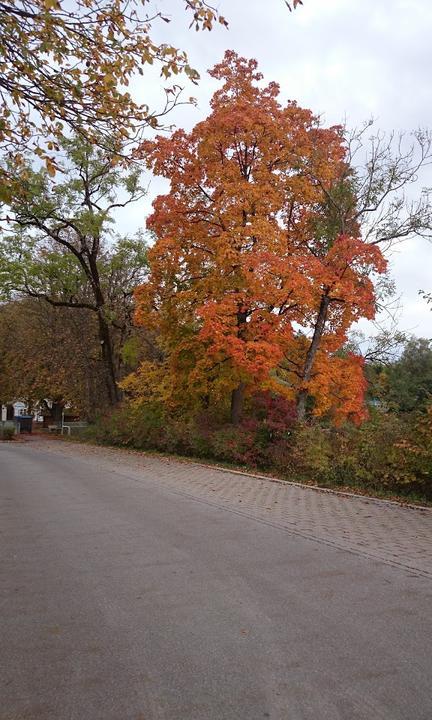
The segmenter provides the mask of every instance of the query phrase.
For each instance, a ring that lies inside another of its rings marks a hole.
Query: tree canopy
[[[313,114],[291,102],[283,108],[278,101],[279,88],[275,82],[263,88],[256,61],[240,58],[230,50],[210,74],[223,82],[211,101],[212,114],[189,133],[182,131],[141,144],[141,154],[153,171],[170,179],[170,193],[157,198],[148,224],[158,238],[149,254],[151,277],[136,292],[138,323],[158,329],[167,360],[160,370],[160,383],[170,398],[200,398],[201,402],[231,393],[232,419],[237,419],[244,392],[253,387],[266,387],[296,399],[303,414],[305,395],[313,397],[315,413],[335,412],[345,416],[361,415],[364,387],[360,357],[341,356],[336,353],[346,340],[346,332],[356,319],[374,316],[375,304],[371,272],[383,272],[386,266],[378,245],[364,242],[360,235],[346,144],[341,127],[324,128]],[[330,197],[337,194],[348,197],[343,228],[333,218]],[[151,376],[148,365],[135,379],[138,385]]]
[[[407,342],[399,359],[383,368],[380,373],[382,389],[381,398],[391,408],[395,408],[401,412],[410,412],[416,410],[424,410],[432,398],[432,344],[430,340],[423,338],[410,338]]]
[[[44,401],[56,402],[62,405],[68,403],[85,417],[95,417],[96,412],[107,406],[104,385],[104,370],[101,358],[97,324],[91,314],[84,310],[77,310],[71,313],[67,308],[57,308],[33,298],[24,298],[0,305],[0,402],[6,403],[21,399],[30,409]]]

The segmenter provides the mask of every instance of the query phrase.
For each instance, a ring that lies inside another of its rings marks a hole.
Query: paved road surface
[[[0,445],[0,720],[309,720],[432,720],[432,513],[332,495],[164,460],[50,441]]]

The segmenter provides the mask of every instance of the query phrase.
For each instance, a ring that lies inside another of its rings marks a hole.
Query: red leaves
[[[315,279],[319,286],[327,288],[328,294],[333,302],[343,304],[350,309],[350,318],[344,329],[345,332],[353,321],[360,317],[373,318],[375,312],[373,284],[369,276],[373,273],[381,273],[385,271],[387,264],[378,246],[365,243],[361,238],[355,238],[340,234],[335,240],[320,264],[315,275]]]
[[[350,353],[345,356],[330,354],[323,352],[317,357],[315,374],[310,382],[309,390],[315,399],[314,414],[319,415],[329,414],[337,426],[347,418],[356,423],[360,423],[368,416],[364,403],[364,396],[366,389],[366,382],[363,371],[364,362],[362,358]]]

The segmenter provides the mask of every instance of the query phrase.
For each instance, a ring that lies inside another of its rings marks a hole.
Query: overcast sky
[[[159,7],[164,10],[178,8],[170,24],[162,23],[157,39],[187,49],[191,63],[201,74],[200,86],[186,88],[186,95],[195,95],[198,107],[180,107],[172,115],[169,121],[188,129],[208,114],[208,101],[218,84],[206,75],[207,69],[220,61],[226,48],[232,48],[242,55],[256,58],[267,81],[275,80],[281,85],[281,100],[291,99],[321,115],[327,125],[346,121],[348,126],[357,126],[373,115],[380,129],[409,131],[422,127],[432,127],[432,0],[304,0],[304,6],[290,14],[283,0],[220,0],[216,5],[229,22],[229,30],[219,27],[211,33],[198,33],[187,29],[182,0],[161,0]],[[432,290],[432,245],[425,240],[413,239],[399,246],[391,259],[391,269],[403,307],[399,320],[400,327],[421,336],[432,337],[432,312],[418,294],[419,289]],[[132,231],[141,226],[153,198],[165,188],[161,180],[152,180],[147,202],[119,216],[120,228]],[[160,98],[158,94],[159,81],[155,74],[139,80],[137,95],[154,107]],[[432,172],[421,179],[423,184],[432,185]]]

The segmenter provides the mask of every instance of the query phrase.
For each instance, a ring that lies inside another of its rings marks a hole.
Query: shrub
[[[300,425],[294,429],[291,441],[291,454],[290,465],[288,469],[291,475],[295,474],[300,479],[307,479],[326,482],[332,479],[331,475],[332,459],[332,451],[330,430],[317,423],[310,425]]]
[[[398,444],[398,450],[401,457],[400,469],[405,475],[406,480],[409,484],[410,489],[423,494],[427,499],[432,499],[432,403],[426,409],[426,413],[418,413],[414,417],[408,437]]]
[[[15,434],[15,426],[13,422],[6,421],[4,422],[0,422],[0,440],[8,441],[13,439]]]

